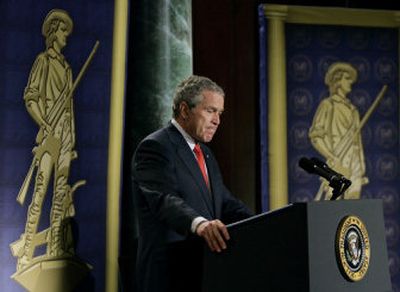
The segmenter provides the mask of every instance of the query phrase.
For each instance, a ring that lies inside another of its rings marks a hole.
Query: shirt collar
[[[333,94],[331,98],[333,98],[331,99],[337,102],[345,103],[346,104],[350,104],[350,101],[348,99],[337,94],[334,94],[334,96]]]
[[[60,53],[56,52],[53,48],[49,48],[47,51],[48,55],[52,58],[57,59],[61,62],[64,62],[64,56]]]
[[[174,125],[181,134],[189,146],[192,151],[193,151],[194,148],[196,143],[194,139],[183,129],[177,121],[173,118],[171,121],[172,125]]]

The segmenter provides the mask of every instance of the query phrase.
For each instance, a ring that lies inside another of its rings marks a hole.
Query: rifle
[[[348,135],[344,135],[346,136],[339,142],[334,151],[335,157],[339,158],[340,162],[342,160],[345,154],[350,147],[352,142],[357,136],[371,115],[378,105],[382,99],[387,90],[387,85],[385,84],[382,88],[378,95],[362,119],[358,128],[356,128],[354,132],[350,131]]]
[[[75,90],[77,86],[82,78],[84,73],[85,73],[95,54],[99,45],[99,41],[96,41],[96,42],[91,52],[86,61],[82,67],[77,77],[74,82],[72,87],[71,90],[62,95],[57,101],[56,103],[49,112],[49,113],[46,118],[46,122],[50,124],[52,129],[53,129],[56,123],[57,123],[63,112],[63,110],[68,100],[72,97]]]
[[[339,161],[343,160],[345,154],[350,147],[352,142],[359,133],[367,121],[382,99],[387,90],[387,85],[384,85],[371,106],[363,117],[358,128],[357,127],[353,133],[350,128],[343,138],[339,142],[334,151],[334,155]],[[321,199],[324,192],[325,186],[324,182],[322,182],[315,198],[317,200]],[[343,173],[344,171],[339,170]]]
[[[93,58],[96,52],[99,45],[99,41],[96,42],[91,52],[86,61],[82,67],[75,80],[70,91],[61,93],[62,94],[54,105],[45,119],[50,125],[52,130],[53,129],[61,116],[64,108],[67,102],[72,96],[76,88],[81,80]],[[28,189],[32,178],[33,172],[38,163],[39,158],[35,154],[26,176],[20,189],[16,199],[19,204],[23,205],[25,200]]]

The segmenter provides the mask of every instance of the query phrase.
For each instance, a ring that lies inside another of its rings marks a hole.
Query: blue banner
[[[316,157],[322,160],[327,159],[311,140],[320,133],[323,119],[329,119],[329,131],[334,134],[341,130],[340,124],[343,120],[332,122],[335,117],[331,117],[325,107],[333,87],[331,80],[333,73],[333,64],[344,64],[355,69],[355,73],[348,73],[351,79],[348,97],[353,113],[363,120],[385,84],[387,89],[377,107],[373,110],[360,131],[360,142],[357,147],[359,163],[354,159],[347,162],[351,165],[358,165],[360,176],[360,187],[353,194],[358,194],[360,198],[381,198],[383,203],[389,262],[393,291],[400,291],[400,187],[398,182],[400,178],[399,107],[399,37],[397,28],[385,28],[285,23],[285,30],[287,86],[287,117],[288,177],[289,202],[309,201],[321,198],[321,180],[307,173],[297,165],[301,157]],[[267,176],[268,160],[267,148],[268,136],[266,130],[267,118],[268,84],[266,84],[268,50],[266,44],[267,23],[263,8],[260,8],[260,111],[262,162],[261,166],[262,204],[264,211],[268,210],[268,180]]]
[[[2,292],[25,291],[22,287],[35,291],[50,291],[57,283],[42,281],[48,277],[53,280],[58,277],[69,284],[74,291],[104,291],[105,263],[106,184],[107,178],[108,136],[111,75],[111,63],[114,1],[25,1],[1,1],[0,6],[0,49],[2,56],[0,71],[0,179],[0,284]],[[48,290],[40,289],[41,285],[48,286]]]

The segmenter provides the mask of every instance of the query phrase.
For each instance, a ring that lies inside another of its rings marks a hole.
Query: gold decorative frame
[[[106,234],[106,275],[105,292],[111,292],[118,291],[118,260],[119,238],[119,212],[121,185],[121,177],[124,113],[125,83],[126,75],[126,60],[127,36],[128,14],[129,9],[128,0],[115,0],[114,17],[113,48],[112,57],[111,96],[109,135],[108,171],[107,182],[107,211]]]

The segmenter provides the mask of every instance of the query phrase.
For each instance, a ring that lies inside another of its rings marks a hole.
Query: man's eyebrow
[[[225,110],[223,109],[218,109],[217,107],[211,106],[207,106],[204,108],[209,109],[210,109],[214,111],[222,112]]]

